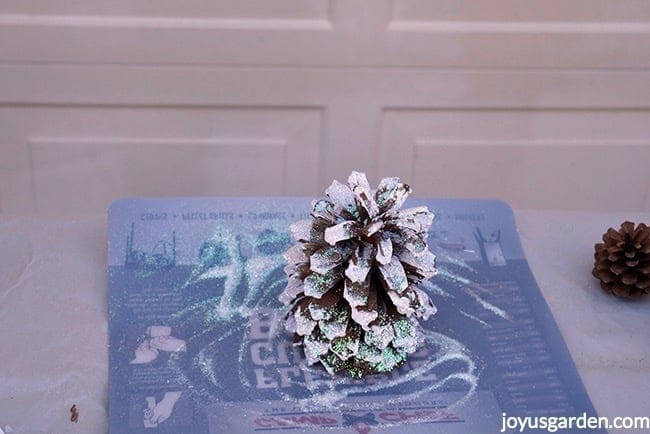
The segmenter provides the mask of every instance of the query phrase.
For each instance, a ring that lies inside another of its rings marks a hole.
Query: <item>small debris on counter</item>
[[[70,418],[71,422],[77,423],[79,418],[79,412],[76,406],[76,404],[72,404],[74,405],[70,408],[71,416]]]

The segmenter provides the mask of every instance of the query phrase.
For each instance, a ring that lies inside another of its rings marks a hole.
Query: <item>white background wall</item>
[[[411,183],[417,196],[502,198],[518,208],[650,211],[650,7],[646,0],[482,0],[183,0],[112,0],[4,0],[0,5],[0,213],[68,213],[103,212],[113,198],[142,195],[320,195],[333,178],[344,179],[352,168],[367,171],[374,183],[382,176],[397,175]]]

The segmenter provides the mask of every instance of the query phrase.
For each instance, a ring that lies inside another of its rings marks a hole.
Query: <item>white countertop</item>
[[[106,220],[104,216],[73,218],[5,217],[0,217],[0,428],[11,427],[15,433],[104,433],[108,431],[107,418],[108,334],[106,252]],[[618,299],[603,292],[591,274],[593,262],[593,246],[609,226],[618,227],[623,220],[650,222],[650,214],[629,213],[614,214],[536,211],[516,211],[515,215],[525,252],[536,279],[553,313],[597,412],[602,416],[650,416],[650,296],[632,302]],[[70,423],[70,408],[75,403],[81,415],[77,424]]]

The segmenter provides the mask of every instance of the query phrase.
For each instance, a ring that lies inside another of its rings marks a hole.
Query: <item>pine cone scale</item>
[[[643,290],[645,290],[650,289],[650,279],[644,279],[636,282],[635,285],[638,289]]]
[[[636,274],[632,272],[624,272],[621,278],[621,282],[626,285],[634,285],[638,280],[637,274]]]

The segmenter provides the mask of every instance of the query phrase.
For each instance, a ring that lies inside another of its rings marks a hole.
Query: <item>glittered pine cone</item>
[[[427,247],[428,230],[435,216],[424,206],[399,211],[410,192],[410,187],[395,178],[383,178],[375,191],[371,189],[364,173],[352,172],[346,186],[335,180],[326,191],[327,199],[316,200],[312,205],[311,219],[294,223],[290,228],[297,243],[286,252],[288,283],[279,300],[290,307],[285,326],[304,347],[307,364],[322,363],[330,373],[342,373],[358,378],[368,374],[388,372],[402,364],[410,353],[416,351],[423,339],[417,318],[426,319],[437,311],[425,292],[416,285],[435,274],[434,257]]]
[[[619,297],[632,298],[637,298],[650,292],[650,229],[643,222],[636,227],[633,222],[625,221],[618,231],[610,227],[603,237],[603,243],[595,244],[595,264],[592,273],[600,282],[602,289]]]

